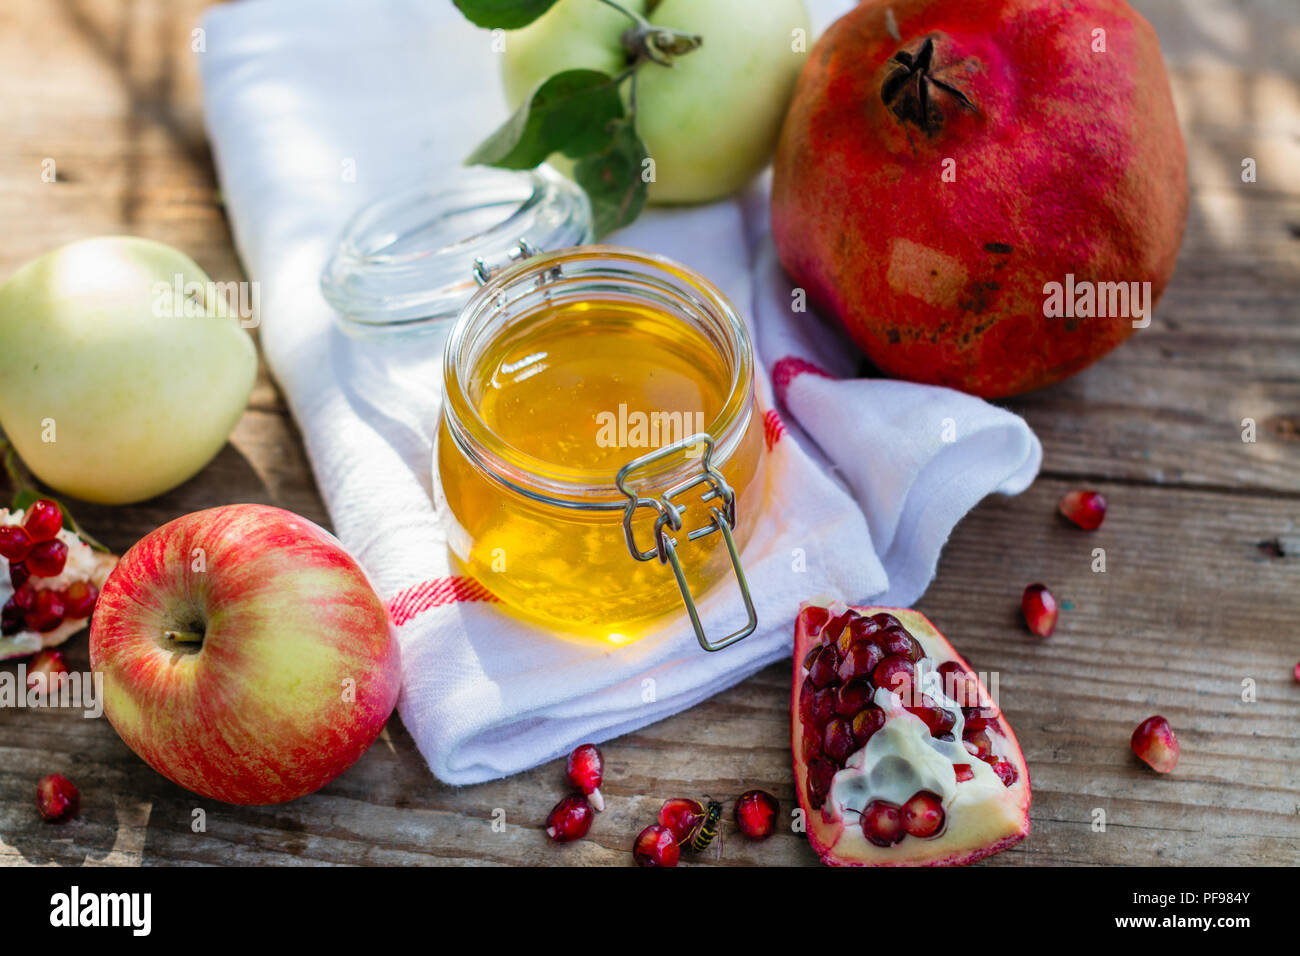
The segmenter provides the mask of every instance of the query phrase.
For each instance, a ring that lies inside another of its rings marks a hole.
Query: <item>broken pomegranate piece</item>
[[[104,583],[118,558],[94,550],[71,529],[63,527],[62,514],[56,504],[43,499],[32,504],[26,512],[0,509],[0,660],[25,656],[59,645],[86,625]]]
[[[796,621],[794,686],[792,693],[792,746],[797,794],[813,849],[829,865],[948,865],[969,863],[1010,847],[1028,835],[1029,776],[1016,737],[980,679],[925,617],[908,609],[846,608],[836,605],[829,608],[804,607]],[[824,681],[830,656],[839,658],[842,633],[856,635],[843,659],[866,653],[856,647],[865,640],[883,655],[867,677],[843,666],[835,675],[836,684],[817,688],[811,669]],[[830,695],[832,706],[825,713],[816,705],[820,694]],[[833,637],[823,625],[850,617]],[[846,682],[839,673],[853,673]]]
[[[1148,718],[1135,729],[1131,737],[1131,745],[1135,754],[1153,769],[1160,773],[1168,773],[1175,769],[1179,758],[1180,748],[1173,729],[1165,717],[1157,715]]]

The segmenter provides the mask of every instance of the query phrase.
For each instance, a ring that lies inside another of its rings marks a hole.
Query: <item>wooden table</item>
[[[1178,270],[1149,328],[1091,369],[1063,384],[1008,403],[1035,427],[1047,450],[1041,477],[1027,494],[986,500],[957,528],[921,606],[980,669],[1001,672],[1004,708],[1022,741],[1034,783],[1031,838],[988,864],[1295,864],[1300,858],[1300,685],[1291,674],[1300,654],[1300,100],[1295,53],[1300,16],[1285,0],[1247,4],[1152,0],[1140,4],[1162,38],[1188,143],[1192,188],[1190,220]],[[0,710],[0,863],[289,864],[301,863],[629,864],[631,840],[667,797],[766,788],[793,806],[787,721],[790,666],[779,664],[693,710],[606,744],[608,807],[586,841],[557,849],[538,827],[564,787],[558,762],[496,783],[457,790],[433,779],[397,717],[361,762],[320,793],[285,806],[247,810],[201,801],[156,775],[122,744],[108,723],[57,711]],[[185,249],[218,280],[240,278],[202,128],[196,71],[187,47],[201,0],[8,0],[0,12],[0,276],[41,251],[78,237],[126,231]],[[84,524],[119,552],[166,519],[237,499],[271,502],[327,523],[292,419],[265,374],[230,444],[201,476],[161,499],[130,508],[78,508]],[[1175,774],[1160,778],[1136,761],[1127,744],[1133,726],[1159,712],[1177,728],[1183,757]],[[41,824],[32,803],[35,780],[57,770],[79,782],[85,805],[78,820],[58,829]],[[1068,605],[1054,638],[1032,642],[1018,620],[1019,591],[1035,579],[1047,582]],[[787,832],[752,846],[730,831],[723,864],[814,864],[804,838]],[[1104,528],[1090,536],[1065,526],[1054,512],[1060,494],[1081,485],[1101,489],[1111,502]],[[88,668],[85,635],[67,644],[71,667]],[[1257,161],[1258,182],[1240,181],[1244,157]],[[1106,573],[1091,571],[1095,547],[1106,549]],[[46,157],[56,160],[58,182],[40,179]],[[195,807],[206,811],[206,833],[190,828]],[[1246,418],[1255,421],[1256,441],[1241,440]],[[490,826],[496,808],[506,811],[502,833]]]

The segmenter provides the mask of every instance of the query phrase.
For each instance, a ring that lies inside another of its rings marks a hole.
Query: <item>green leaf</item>
[[[575,179],[587,194],[591,203],[596,237],[600,238],[636,219],[647,201],[648,185],[643,176],[644,162],[649,155],[630,121],[616,121],[609,144],[604,150],[581,159],[575,167]]]
[[[592,70],[570,70],[556,74],[540,84],[510,119],[479,146],[467,160],[468,164],[486,165],[509,169],[531,169],[557,151],[576,159],[604,149],[610,142],[610,122],[623,117],[623,107],[616,80],[603,72]]]
[[[478,26],[493,29],[513,30],[527,26],[548,11],[559,0],[454,0],[455,6],[472,22]]]

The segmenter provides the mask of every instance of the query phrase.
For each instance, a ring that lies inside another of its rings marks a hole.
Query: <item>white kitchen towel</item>
[[[954,391],[892,381],[855,379],[856,352],[842,336],[811,314],[791,312],[791,289],[775,261],[768,235],[764,181],[736,199],[691,209],[653,209],[611,241],[664,254],[689,264],[719,285],[750,321],[760,358],[759,389],[770,462],[765,515],[743,555],[761,625],[755,635],[716,655],[701,651],[684,616],[652,635],[620,648],[562,640],[504,615],[481,584],[456,576],[432,501],[431,445],[439,415],[442,335],[392,342],[360,342],[337,331],[317,279],[346,219],[364,203],[452,168],[506,116],[490,34],[466,24],[449,0],[249,0],[209,10],[202,23],[200,61],[206,119],[236,243],[250,279],[261,284],[261,346],[301,428],[336,533],[362,564],[389,607],[403,653],[400,715],[435,774],[445,782],[467,784],[517,772],[562,754],[579,742],[614,737],[691,706],[790,653],[793,619],[801,601],[815,597],[909,605],[925,590],[954,523],[988,493],[1016,494],[1031,484],[1041,460],[1040,444],[1021,418]],[[721,585],[702,602],[705,621],[719,631],[744,617],[733,590]],[[818,28],[849,4],[811,3]]]

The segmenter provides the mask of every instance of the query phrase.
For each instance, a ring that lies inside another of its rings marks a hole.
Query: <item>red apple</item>
[[[127,552],[104,586],[93,619],[90,644],[92,669],[103,674],[105,714],[127,745],[147,763],[174,782],[205,797],[245,805],[282,803],[318,790],[354,763],[372,745],[394,708],[399,689],[398,648],[384,608],[359,567],[333,537],[308,520],[279,508],[243,503],[182,516],[150,533]]]

